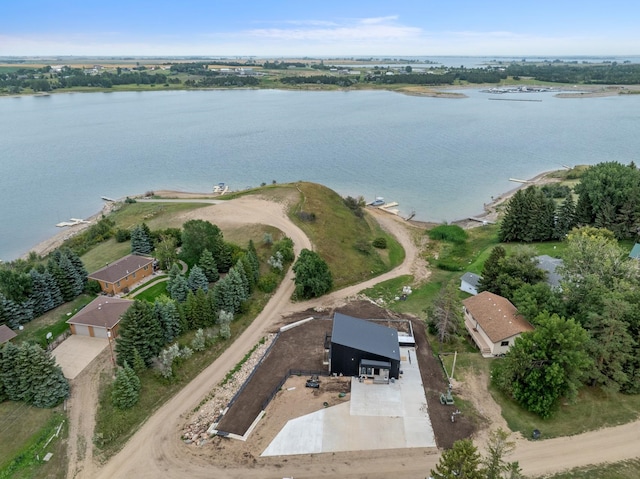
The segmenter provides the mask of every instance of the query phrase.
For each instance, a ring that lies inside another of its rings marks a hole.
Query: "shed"
[[[470,272],[466,272],[461,278],[460,290],[468,293],[474,295],[474,296],[478,294],[478,288],[481,277],[478,275]]]
[[[562,280],[562,276],[555,271],[558,267],[563,265],[563,260],[546,255],[540,255],[535,258],[538,262],[538,268],[546,272],[546,283],[553,289],[561,289],[560,282]]]
[[[1,325],[0,326],[0,344],[4,344],[4,343],[9,341],[17,336],[17,335],[12,329],[7,326],[3,324]]]
[[[397,330],[365,320],[355,318],[339,313],[335,313],[330,345],[329,362],[329,369],[332,374],[341,374],[347,376],[362,376],[374,379],[374,382],[389,382],[390,378],[399,378],[400,370],[400,350]]]
[[[117,335],[118,324],[122,315],[124,314],[134,301],[113,297],[100,296],[86,306],[75,315],[67,321],[73,334],[107,339],[111,332],[111,338],[115,338]]]
[[[636,259],[640,259],[640,243],[635,243],[630,253],[629,254],[629,258]]]

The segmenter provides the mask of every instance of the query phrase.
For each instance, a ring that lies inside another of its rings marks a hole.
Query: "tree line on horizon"
[[[346,87],[359,83],[394,84],[448,85],[460,82],[476,84],[499,83],[509,77],[519,80],[524,78],[555,83],[633,85],[640,84],[640,64],[610,62],[604,65],[582,64],[578,65],[564,62],[537,64],[522,62],[514,62],[507,65],[489,66],[472,68],[435,66],[424,72],[416,72],[409,68],[400,73],[387,68],[373,68],[364,75],[287,75],[278,80],[283,84],[325,84]],[[166,86],[182,84],[190,88],[260,86],[264,80],[254,76],[208,68],[213,62],[188,62],[172,64],[168,73],[147,71],[145,66],[137,66],[130,70],[117,67],[116,71],[107,71],[86,73],[82,68],[65,67],[59,72],[52,72],[50,66],[39,68],[22,67],[13,71],[0,73],[0,90],[14,95],[28,88],[36,92],[47,92],[58,89],[77,87],[109,88],[119,85],[162,85]],[[251,67],[260,66],[267,70],[284,71],[292,69],[311,68],[317,70],[319,66],[300,62],[266,61],[262,65],[252,63]],[[191,76],[183,83],[178,74]],[[322,70],[330,69],[329,65],[322,65]]]

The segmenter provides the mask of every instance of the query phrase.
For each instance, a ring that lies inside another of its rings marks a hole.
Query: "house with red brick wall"
[[[139,282],[144,278],[153,274],[153,268],[154,258],[133,254],[124,257],[108,265],[89,275],[88,278],[99,282],[102,290],[105,294],[115,295],[128,292],[131,286]]]

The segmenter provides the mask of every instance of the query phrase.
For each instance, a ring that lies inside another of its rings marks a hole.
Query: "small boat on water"
[[[377,196],[373,202],[369,203],[370,206],[372,206],[376,207],[385,205],[385,201],[383,197]]]

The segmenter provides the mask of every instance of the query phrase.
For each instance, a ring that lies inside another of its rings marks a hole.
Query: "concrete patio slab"
[[[96,357],[108,346],[108,339],[76,335],[71,335],[52,351],[52,355],[56,360],[57,364],[61,366],[64,376],[68,379],[73,379]]]
[[[423,388],[414,348],[401,348],[401,379],[389,384],[374,384],[370,381],[360,382],[358,378],[352,378],[350,401],[342,404],[290,420],[264,451],[261,456],[273,456],[363,450],[436,447],[435,439],[428,413],[427,403]]]

